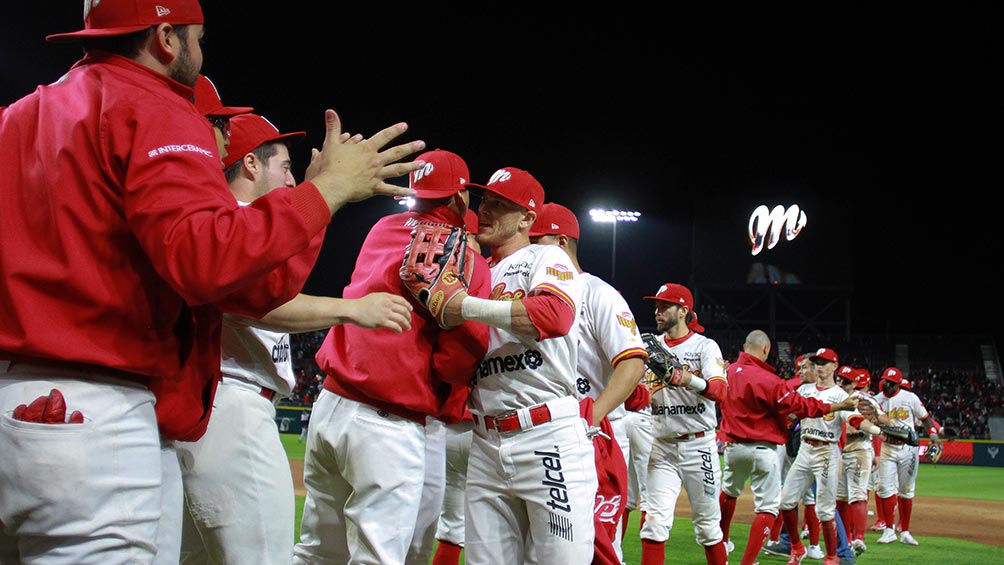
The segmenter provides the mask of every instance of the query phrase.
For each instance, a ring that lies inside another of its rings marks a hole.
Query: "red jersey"
[[[449,410],[446,402],[456,407],[458,394],[465,396],[474,373],[487,352],[489,328],[486,324],[469,321],[451,330],[442,330],[423,305],[416,304],[412,316],[412,330],[398,334],[388,329],[366,329],[347,324],[332,327],[315,356],[318,365],[327,375],[323,387],[339,395],[423,424],[427,416],[441,418],[448,424],[460,420],[459,410]],[[343,298],[358,298],[373,292],[387,292],[410,297],[400,278],[400,268],[416,221],[444,222],[463,227],[463,220],[450,208],[442,206],[426,213],[405,212],[383,217],[371,229],[361,247],[349,285],[344,288]],[[481,298],[489,298],[491,277],[486,261],[476,261],[468,294]]]
[[[766,441],[780,445],[787,441],[788,414],[794,414],[800,418],[822,416],[828,411],[829,405],[816,399],[804,397],[793,390],[788,382],[776,375],[772,366],[745,352],[741,352],[736,362],[729,365],[727,372],[728,392],[721,404],[722,417],[721,430],[726,436],[728,441],[743,442]]]
[[[292,189],[278,189],[247,207],[239,207],[223,175],[212,128],[190,101],[193,90],[125,57],[96,53],[79,60],[57,83],[42,87],[0,111],[0,195],[4,208],[0,225],[3,241],[0,251],[0,359],[68,362],[124,371],[149,384],[158,397],[157,410],[163,436],[194,441],[203,433],[212,400],[208,393],[220,370],[220,310],[259,317],[297,295],[313,265],[331,215],[316,187],[309,182]],[[178,391],[183,398],[165,398]]]

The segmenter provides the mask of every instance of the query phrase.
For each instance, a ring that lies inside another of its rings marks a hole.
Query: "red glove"
[[[624,405],[627,410],[634,411],[639,411],[650,405],[650,390],[643,384],[638,384],[635,389],[627,399],[625,400]]]
[[[21,404],[14,409],[13,417],[18,420],[41,423],[58,424],[68,423],[77,424],[83,423],[83,414],[78,410],[72,412],[68,420],[66,418],[66,405],[62,393],[57,389],[52,389],[48,396],[40,396],[29,405]]]

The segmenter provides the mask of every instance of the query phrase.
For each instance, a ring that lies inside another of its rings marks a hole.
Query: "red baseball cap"
[[[903,376],[902,371],[895,367],[889,367],[884,370],[881,377],[882,380],[886,380],[897,384],[901,384],[903,380]]]
[[[911,390],[911,385],[909,380],[905,378],[903,378],[900,384],[902,388],[907,390]]]
[[[409,174],[409,187],[415,190],[414,198],[444,198],[465,190],[470,177],[467,164],[459,155],[442,149],[437,149],[420,154],[415,160],[425,162],[425,166]]]
[[[806,358],[806,354],[801,354],[796,357],[794,361],[794,366],[797,368],[804,362]]]
[[[551,202],[542,205],[537,218],[529,233],[530,236],[561,235],[578,239],[580,234],[578,221],[576,215],[569,209],[557,203]]]
[[[109,37],[130,34],[163,23],[178,25],[203,24],[204,20],[200,4],[197,0],[85,0],[83,10],[84,30],[47,35],[46,40],[52,42],[67,42],[92,37]]]
[[[228,154],[223,164],[225,169],[238,161],[264,143],[280,141],[286,142],[298,140],[305,136],[306,132],[302,131],[283,134],[270,122],[265,118],[256,114],[248,113],[235,116],[230,120],[231,132]]]
[[[199,73],[194,89],[194,104],[201,114],[207,117],[212,116],[222,116],[229,117],[252,112],[254,107],[229,107],[222,104],[221,98],[215,85],[209,78]]]
[[[694,301],[691,291],[686,287],[682,285],[674,283],[666,283],[662,285],[654,296],[645,296],[644,299],[661,300],[681,305],[686,307],[692,311],[694,310]]]
[[[866,369],[860,368],[856,370],[854,378],[855,383],[853,388],[856,390],[867,389],[871,384],[871,373]]]
[[[837,371],[837,375],[844,379],[848,380],[852,380],[856,374],[856,370],[850,366],[845,365],[839,367]]]
[[[838,357],[835,351],[831,349],[827,348],[819,348],[814,352],[810,355],[810,359],[821,358],[828,362],[838,363]]]
[[[488,190],[529,210],[539,211],[544,202],[544,190],[541,184],[527,171],[513,167],[505,167],[496,171],[485,185],[469,183],[465,186]]]

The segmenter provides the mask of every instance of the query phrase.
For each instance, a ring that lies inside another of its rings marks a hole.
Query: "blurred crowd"
[[[907,374],[911,381],[912,389],[921,399],[927,408],[949,431],[948,438],[973,439],[990,439],[989,418],[993,416],[1004,416],[1004,387],[999,381],[990,381],[978,369],[941,368],[931,365],[923,367],[911,367]],[[326,331],[291,334],[293,353],[293,367],[298,380],[292,396],[282,401],[283,406],[311,406],[322,386],[324,376],[313,358],[324,339]],[[884,368],[895,365],[894,359],[876,353],[872,348],[838,343],[832,345],[840,354],[846,364],[867,369],[873,374],[872,392],[878,392],[878,378]],[[800,354],[823,345],[823,341],[804,345],[805,351],[794,345],[789,345],[789,352],[772,351],[770,361],[778,370],[778,374],[787,379],[795,374],[792,360]],[[725,358],[734,358],[741,347],[741,342],[734,347],[728,338],[720,340]]]

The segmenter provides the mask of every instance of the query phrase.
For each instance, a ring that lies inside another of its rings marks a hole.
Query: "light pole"
[[[615,285],[616,279],[616,237],[617,223],[622,222],[637,222],[642,213],[635,211],[612,210],[598,209],[590,209],[590,216],[594,222],[607,223],[612,223],[612,242],[611,265],[611,285]]]

